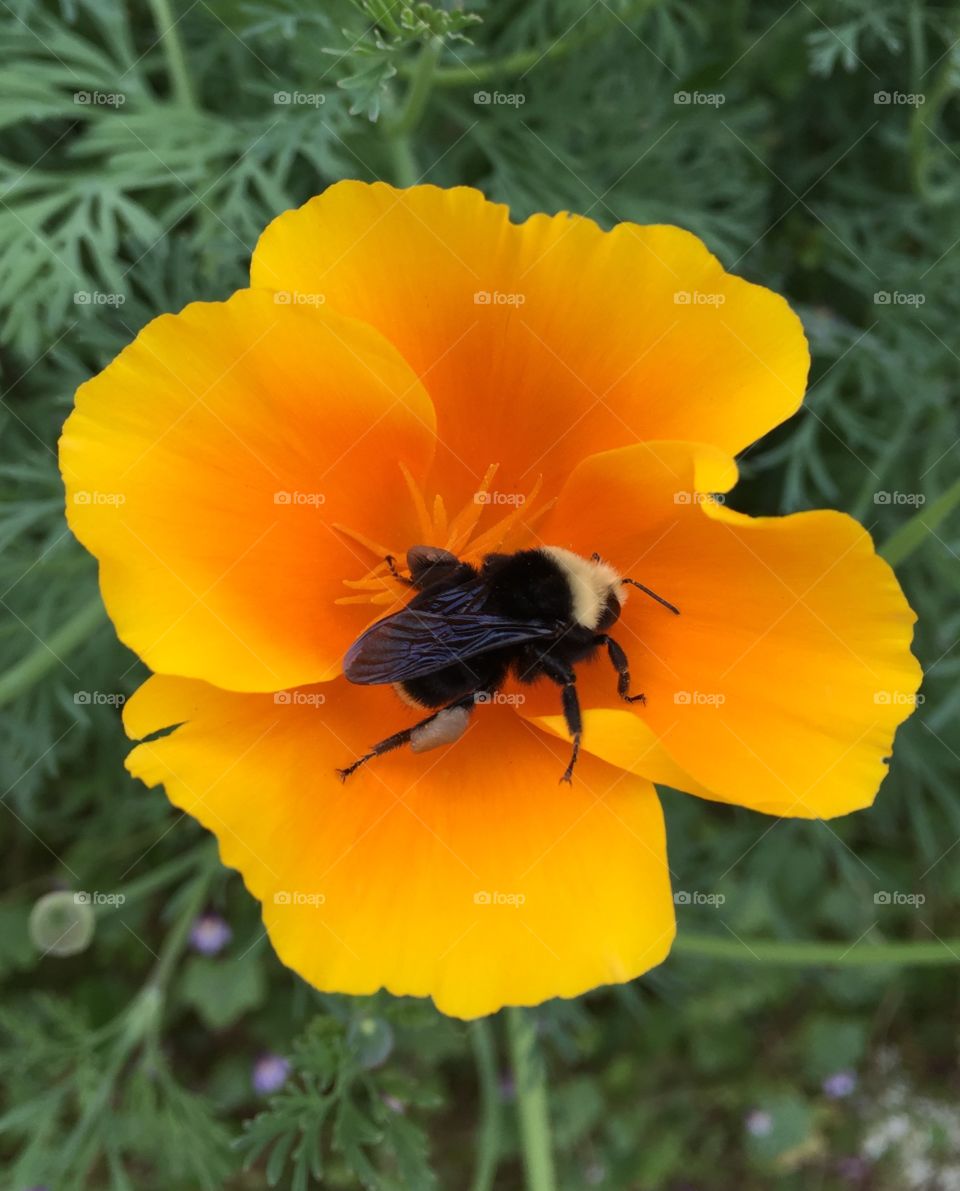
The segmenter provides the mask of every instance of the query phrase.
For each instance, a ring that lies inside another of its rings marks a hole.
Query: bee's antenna
[[[638,588],[676,615],[680,615],[680,610],[674,605],[644,585],[633,579],[624,577],[620,581]]]

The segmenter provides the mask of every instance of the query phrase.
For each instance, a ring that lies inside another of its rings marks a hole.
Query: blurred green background
[[[321,997],[280,966],[236,874],[219,869],[204,832],[125,776],[118,705],[144,674],[118,643],[99,606],[94,563],[66,531],[54,447],[75,390],[156,314],[243,287],[252,243],[270,218],[342,177],[474,184],[515,212],[574,210],[600,221],[673,222],[697,232],[731,269],[787,295],[804,319],[815,361],[806,409],[743,457],[737,507],[770,514],[829,505],[859,516],[891,558],[920,617],[916,647],[926,672],[922,705],[899,734],[891,773],[873,809],[831,824],[781,821],[664,792],[676,888],[711,895],[679,905],[680,941],[667,963],[641,982],[536,1010],[538,1055],[547,1070],[559,1187],[681,1191],[960,1188],[958,1080],[960,851],[959,606],[960,318],[960,13],[956,7],[903,0],[711,4],[661,0],[503,0],[452,7],[365,2],[198,0],[4,0],[0,7],[0,287],[3,399],[0,408],[0,766],[5,881],[0,904],[0,1182],[3,1188],[110,1189],[522,1187],[523,1177],[502,1016],[467,1027],[413,1001]],[[75,890],[111,890],[110,900],[78,906]]]

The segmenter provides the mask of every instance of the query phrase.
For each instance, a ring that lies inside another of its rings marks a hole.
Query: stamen
[[[430,516],[422,493],[405,464],[401,460],[399,464],[401,471],[414,504],[414,507],[420,523],[423,544],[430,545],[438,544],[429,540],[433,528]]]
[[[360,533],[351,529],[340,523],[332,523],[332,528],[350,538],[379,557],[381,561],[390,553],[389,549]]]
[[[478,556],[493,552],[502,546],[516,527],[522,520],[525,529],[530,531],[534,522],[540,519],[556,501],[550,500],[533,513],[532,508],[542,487],[542,476],[539,476],[530,493],[522,503],[518,503],[512,511],[478,537],[470,546],[470,553]]]
[[[485,501],[479,498],[487,495],[500,464],[491,464],[487,469],[471,503],[467,504],[454,519],[450,529],[449,543],[448,547],[452,553],[459,554],[471,537],[486,505]]]
[[[433,524],[436,540],[444,540],[447,536],[447,517],[446,508],[442,496],[436,494],[434,498],[433,513]]]
[[[388,606],[395,603],[397,599],[396,592],[386,591],[381,589],[378,593],[341,597],[337,598],[334,602],[338,605],[348,605],[359,604],[383,606]]]
[[[485,512],[495,506],[485,498],[490,492],[500,465],[491,463],[470,500],[449,520],[443,496],[435,493],[431,508],[407,467],[401,462],[400,467],[419,524],[422,544],[443,548],[468,561],[477,562],[485,555],[504,547],[515,533],[519,540],[509,544],[518,549],[530,536],[533,524],[541,518],[555,502],[551,500],[534,509],[542,487],[542,476],[538,478],[529,494],[515,502],[512,509],[474,538],[475,531]],[[386,546],[339,523],[332,526],[374,555],[376,560],[370,571],[359,579],[343,579],[344,586],[356,593],[336,599],[337,604],[369,604],[383,606],[395,603],[407,590],[391,572],[385,561],[388,555],[401,560],[409,543]],[[522,528],[522,537],[516,532]]]

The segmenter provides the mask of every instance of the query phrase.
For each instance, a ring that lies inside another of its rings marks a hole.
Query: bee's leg
[[[436,723],[449,713],[461,709],[467,711],[474,706],[475,695],[471,693],[455,700],[427,716],[420,721],[387,737],[371,747],[369,751],[345,768],[339,768],[335,771],[344,783],[351,774],[368,761],[410,743],[416,743],[415,737],[419,732],[421,741],[425,740],[423,730]],[[466,728],[467,720],[463,718],[457,732],[456,725],[449,725],[438,733],[435,743],[422,743],[419,751],[445,743],[449,743],[458,738]]]
[[[573,669],[547,656],[542,663],[545,674],[561,687],[562,705],[565,722],[573,743],[572,753],[567,767],[560,780],[569,784],[572,780],[572,774],[578,758],[582,734],[582,716],[576,686],[576,677]]]
[[[617,687],[619,696],[627,702],[638,702],[642,704],[646,702],[645,695],[641,693],[632,695],[629,693],[630,681],[629,663],[627,656],[622,648],[616,641],[606,634],[600,634],[595,639],[596,644],[606,646],[610,661],[618,676],[618,682]]]
[[[395,556],[391,555],[386,555],[384,559],[393,578],[405,585],[411,587],[416,586],[414,580],[405,576],[401,575],[397,569]]]

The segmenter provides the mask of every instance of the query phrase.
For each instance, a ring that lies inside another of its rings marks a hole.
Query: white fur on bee
[[[569,583],[573,600],[573,615],[576,622],[585,628],[594,629],[601,619],[609,596],[614,595],[622,606],[625,602],[625,593],[618,573],[608,563],[585,558],[571,551],[558,547],[542,547],[541,552],[549,557],[561,568]]]

